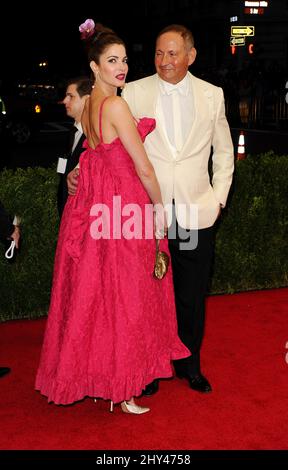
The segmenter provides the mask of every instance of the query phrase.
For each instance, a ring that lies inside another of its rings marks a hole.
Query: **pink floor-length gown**
[[[142,208],[142,220],[144,224],[144,207],[150,200],[135,170],[134,164],[118,137],[108,144],[102,142],[101,117],[102,103],[100,114],[100,143],[94,150],[85,143],[86,149],[80,157],[80,177],[76,195],[68,198],[62,218],[55,260],[51,300],[40,363],[37,374],[35,388],[56,404],[70,404],[87,396],[112,400],[116,403],[140,395],[145,386],[156,378],[172,377],[171,361],[185,357],[191,354],[178,338],[171,267],[163,280],[155,280],[152,275],[155,258],[155,239],[127,239],[123,237],[116,239],[96,239],[91,236],[90,229],[97,217],[90,214],[91,207],[98,203],[104,204],[110,209],[112,221],[113,196],[121,196],[121,205],[136,203]],[[137,126],[142,141],[155,127],[155,119],[142,118]],[[161,240],[161,248],[168,252],[167,240]],[[128,216],[122,216],[123,223]]]

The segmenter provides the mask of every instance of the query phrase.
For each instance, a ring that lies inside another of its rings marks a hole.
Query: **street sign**
[[[255,26],[231,26],[231,36],[254,36],[255,32]]]
[[[264,13],[264,8],[244,8],[244,12],[245,14],[249,14],[254,15],[252,14],[259,15],[263,15]]]
[[[244,2],[246,8],[247,7],[268,7],[268,1],[248,1],[248,0]]]
[[[245,39],[247,38],[243,37],[230,37],[230,46],[244,46],[245,44]]]

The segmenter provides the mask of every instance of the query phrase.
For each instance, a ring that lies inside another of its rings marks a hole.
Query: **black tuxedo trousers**
[[[200,350],[204,333],[205,317],[205,300],[214,252],[214,248],[215,230],[214,226],[196,231],[190,231],[179,227],[176,221],[176,238],[170,238],[168,233],[173,274],[178,330],[179,337],[191,352],[191,356],[174,362],[176,370],[188,373],[191,375],[197,375],[201,372],[200,359]],[[182,250],[183,238],[199,236],[197,245],[194,249]]]

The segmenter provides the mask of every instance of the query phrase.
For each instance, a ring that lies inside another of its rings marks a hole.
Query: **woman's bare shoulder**
[[[107,105],[113,107],[114,110],[118,109],[119,110],[129,109],[127,104],[125,100],[121,97],[112,95],[114,96],[109,96],[106,101]]]

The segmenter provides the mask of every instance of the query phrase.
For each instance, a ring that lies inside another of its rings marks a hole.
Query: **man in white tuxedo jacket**
[[[191,351],[191,357],[173,363],[177,376],[187,378],[191,389],[201,392],[209,392],[213,388],[201,372],[200,361],[200,351],[204,330],[205,308],[205,298],[214,248],[214,224],[226,202],[232,179],[234,167],[234,152],[229,128],[225,115],[224,99],[222,89],[193,76],[188,70],[196,57],[193,35],[187,28],[181,25],[170,25],[160,32],[156,41],[155,63],[157,74],[129,83],[125,87],[122,96],[128,103],[132,113],[137,119],[145,116],[156,118],[156,129],[145,139],[145,148],[155,170],[160,186],[164,205],[172,205],[176,231],[169,230],[169,246],[172,262],[179,336],[183,342]],[[146,387],[144,394],[150,395],[158,390],[158,380]],[[212,181],[210,182],[208,166],[212,148]],[[186,246],[182,239],[188,237],[187,241]]]

